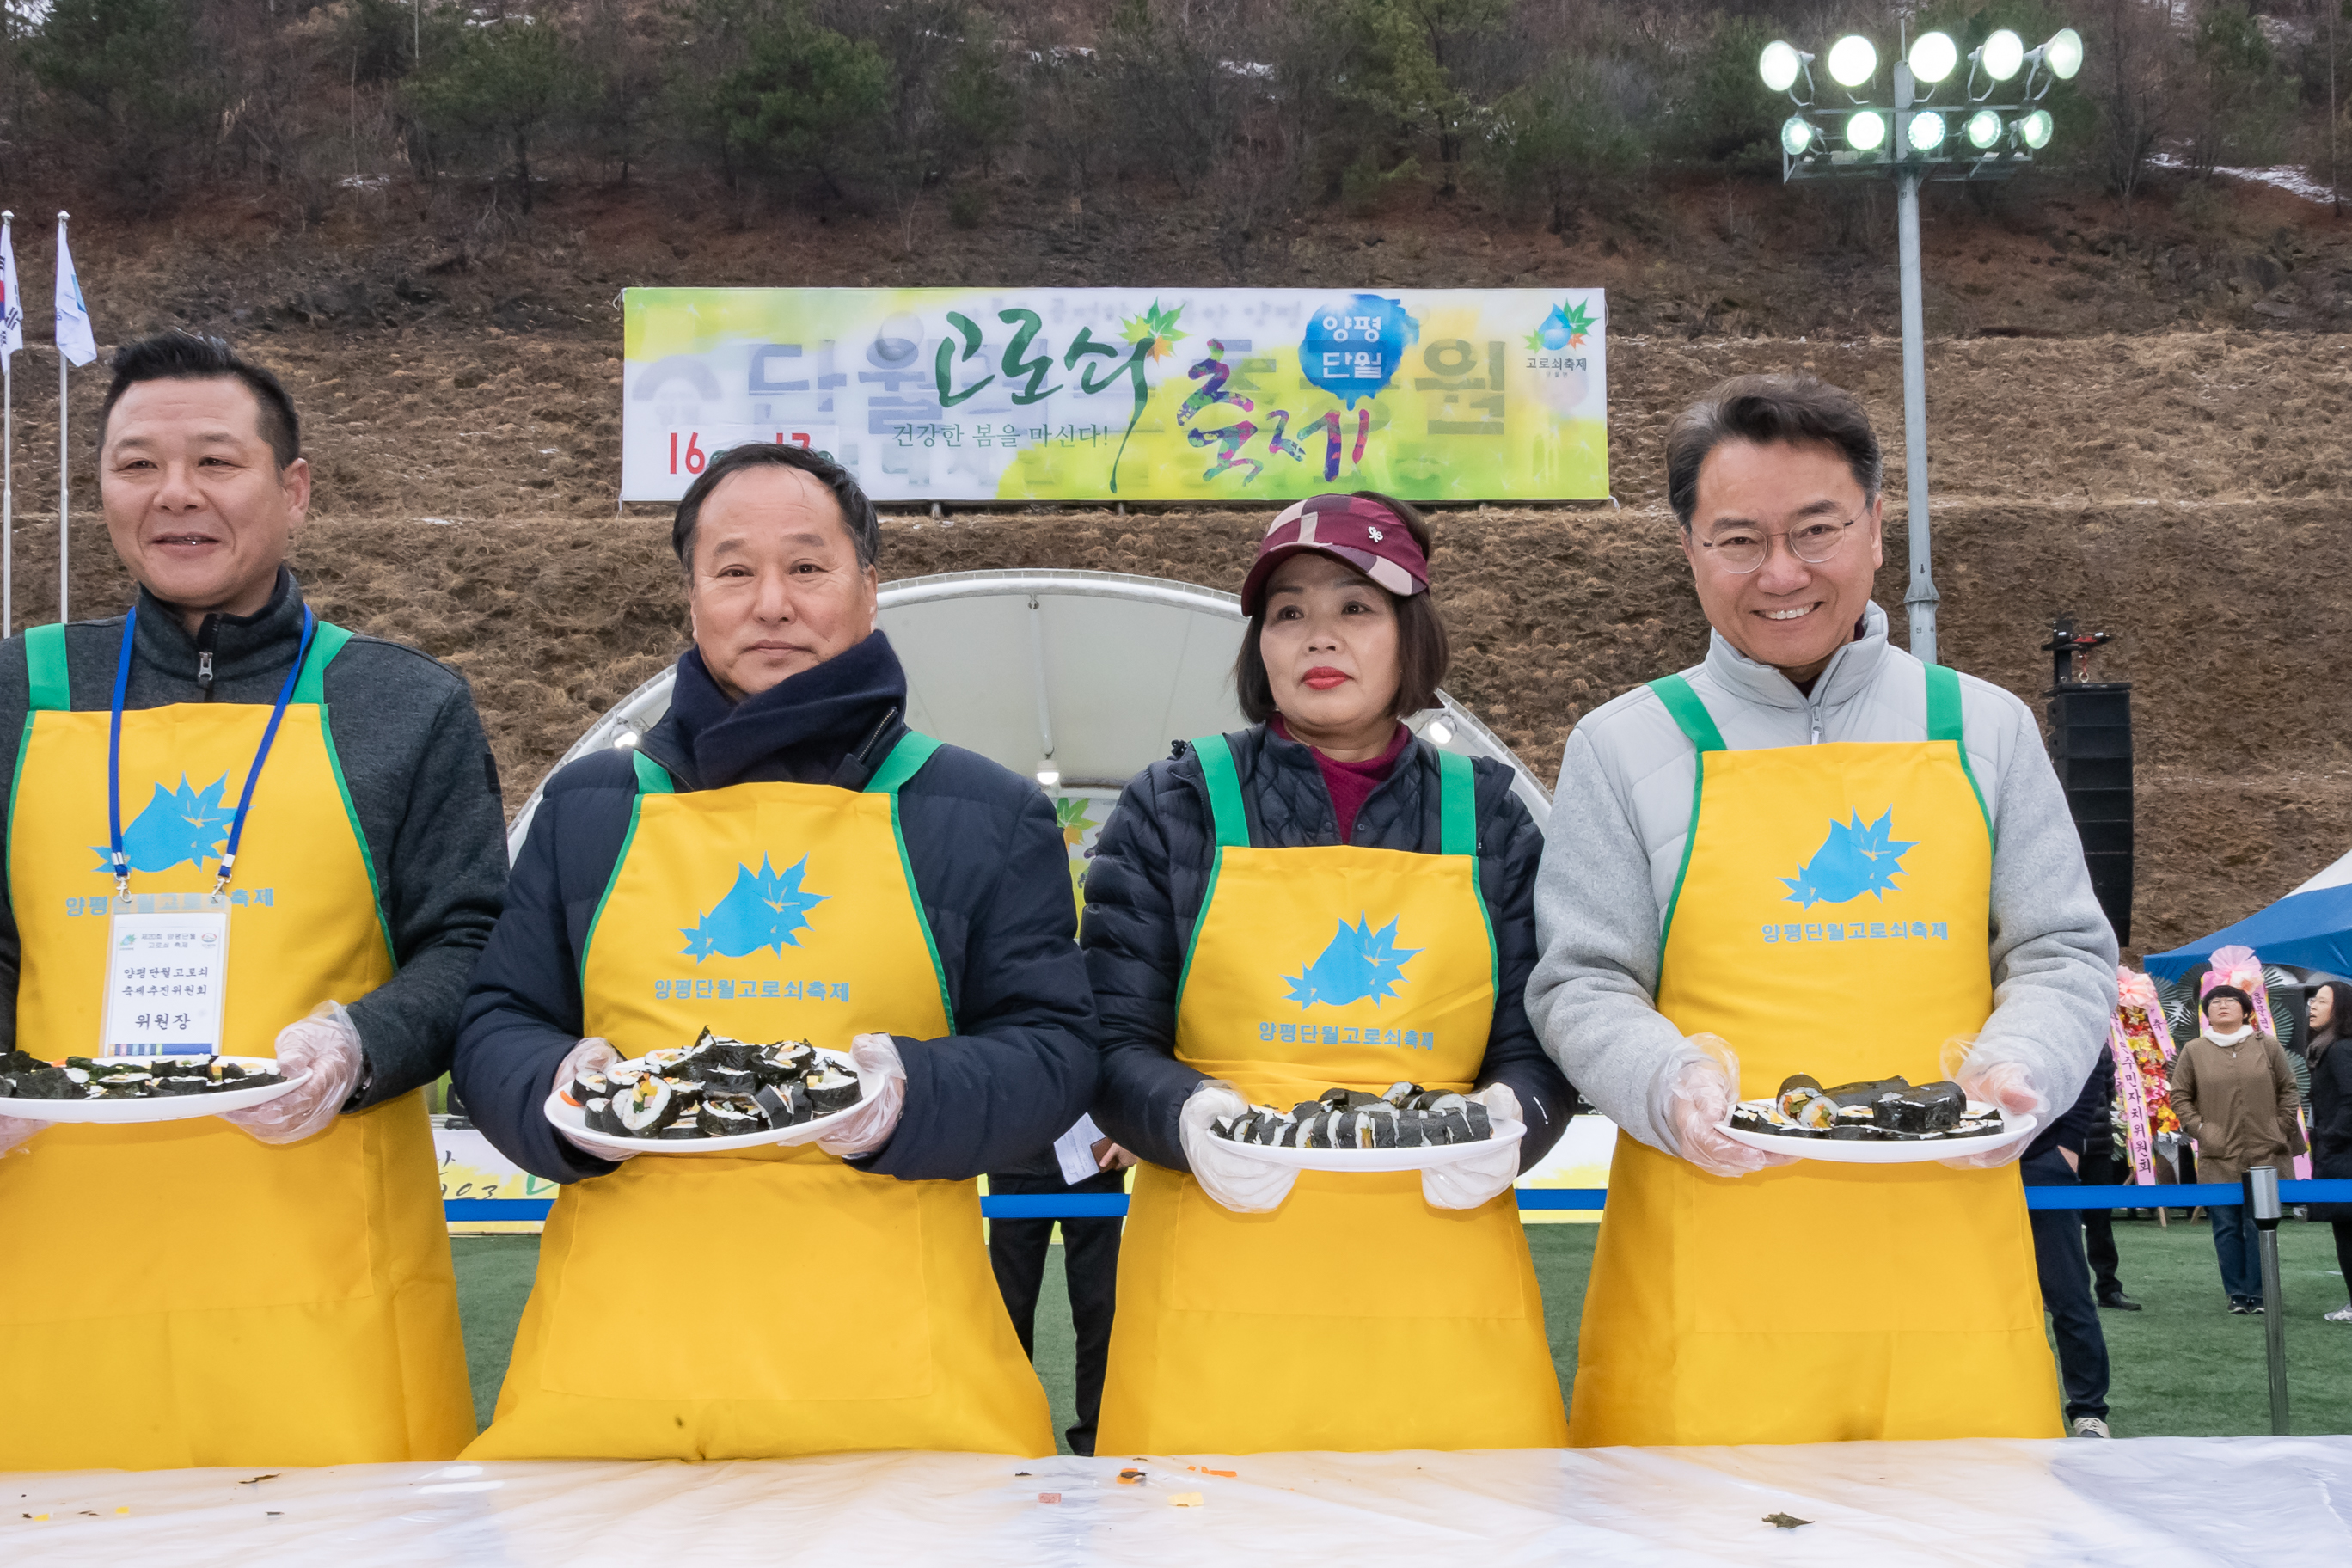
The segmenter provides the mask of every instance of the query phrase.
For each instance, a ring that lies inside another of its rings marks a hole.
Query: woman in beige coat
[[[2284,1050],[2274,1037],[2252,1028],[2252,1000],[2238,987],[2221,984],[2203,999],[2207,1031],[2180,1049],[2172,1067],[2170,1099],[2184,1134],[2197,1142],[2197,1173],[2203,1183],[2236,1183],[2250,1167],[2269,1163],[2287,1175],[2293,1155],[2303,1152],[2297,1085]],[[2222,1280],[2232,1313],[2263,1312],[2257,1233],[2242,1204],[2207,1205]]]

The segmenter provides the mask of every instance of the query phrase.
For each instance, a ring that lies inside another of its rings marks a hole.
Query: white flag
[[[11,228],[0,226],[0,355],[12,355],[23,347],[23,310]]]
[[[65,219],[58,222],[56,285],[56,340],[59,350],[75,366],[90,363],[98,356],[92,328],[68,247]]]

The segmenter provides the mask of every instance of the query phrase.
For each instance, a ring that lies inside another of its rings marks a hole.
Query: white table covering
[[[88,1472],[0,1476],[0,1563],[32,1564],[498,1564],[504,1568],[677,1565],[956,1563],[959,1568],[1255,1563],[1346,1564],[1806,1564],[2167,1565],[2352,1562],[2352,1437],[1831,1444],[1786,1447],[1290,1454],[1146,1461],[896,1453],[692,1466],[657,1463],[415,1464],[283,1471]],[[1814,1521],[1788,1531],[1763,1521],[1775,1512]],[[1146,1471],[1139,1484],[1117,1480],[1122,1468]]]

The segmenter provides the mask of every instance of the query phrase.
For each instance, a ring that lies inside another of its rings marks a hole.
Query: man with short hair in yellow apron
[[[496,916],[505,874],[502,813],[488,751],[463,679],[419,653],[318,621],[282,561],[310,489],[293,409],[278,382],[216,341],[170,332],[121,350],[100,427],[101,496],[113,543],[140,588],[129,616],[36,628],[0,649],[0,721],[24,714],[7,816],[7,918],[0,927],[14,1046],[38,1058],[103,1055],[112,894],[179,906],[218,891],[226,901],[226,978],[216,1021],[192,997],[157,1011],[164,1048],[182,1039],[276,1061],[300,1087],[247,1111],[139,1126],[54,1125],[1,1115],[0,1206],[10,1230],[0,1274],[0,1331],[21,1350],[0,1384],[0,1469],[323,1465],[449,1458],[475,1429],[424,1087],[446,1070],[467,974]]]
[[[1093,1008],[1076,947],[1066,853],[1052,805],[1031,780],[906,728],[906,676],[876,622],[877,521],[852,477],[824,457],[799,448],[746,444],[716,457],[679,504],[672,542],[687,571],[695,645],[679,661],[668,714],[628,746],[576,761],[551,778],[517,863],[506,911],[480,963],[461,1033],[454,1079],[478,1128],[523,1167],[562,1183],[493,1421],[468,1457],[719,1459],[888,1447],[1051,1454],[1047,1404],[998,1292],[983,1240],[976,1177],[1045,1147],[1086,1109],[1094,1086]],[[695,1155],[659,1145],[616,1164],[571,1142],[545,1119],[544,1101],[584,1067],[692,1043],[703,1027],[748,1042],[798,1039],[854,1055],[870,1099],[814,1145]]]
[[[1581,1328],[1570,1427],[1575,1444],[1701,1444],[2059,1435],[2061,1415],[2014,1144],[2001,1153],[1895,1166],[1843,1165],[1761,1153],[1718,1131],[1732,1100],[1770,1096],[1794,1072],[1832,1083],[1901,1075],[1919,1083],[1956,1075],[1971,1098],[2042,1114],[2072,1103],[2097,1056],[2112,1004],[2115,937],[2092,891],[2070,816],[2029,709],[2004,691],[1892,647],[1870,587],[1882,557],[1879,447],[1854,399],[1810,377],[1752,376],[1724,384],[1678,418],[1667,437],[1669,494],[1713,640],[1705,664],[1621,697],[1583,719],[1567,745],[1535,906],[1543,952],[1528,988],[1528,1009],[1550,1052],[1620,1133]]]

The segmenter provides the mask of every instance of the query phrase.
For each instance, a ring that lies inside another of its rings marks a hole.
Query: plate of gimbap
[[[1421,1170],[1461,1162],[1498,1142],[1517,1142],[1526,1130],[1518,1121],[1495,1119],[1485,1103],[1462,1094],[1399,1082],[1380,1095],[1337,1087],[1287,1110],[1258,1104],[1238,1117],[1218,1120],[1210,1131],[1267,1163],[1303,1171],[1390,1172]]]
[[[152,1123],[211,1116],[263,1104],[290,1091],[304,1079],[279,1076],[273,1058],[229,1056],[187,1057],[69,1057],[56,1064],[14,1048],[0,1054],[0,1115],[40,1121],[109,1124]]]
[[[1784,1080],[1773,1099],[1739,1101],[1720,1129],[1736,1141],[1765,1151],[1835,1163],[1885,1164],[1921,1163],[2000,1151],[2032,1136],[2039,1118],[1969,1100],[1958,1084],[1947,1080],[1915,1086],[1900,1076],[1824,1087],[1810,1075],[1795,1074]]]
[[[722,1153],[766,1145],[811,1143],[866,1097],[847,1053],[821,1049],[803,1040],[757,1044],[716,1035],[706,1027],[691,1046],[658,1049],[599,1070],[586,1071],[548,1098],[544,1110],[550,1121],[584,1146],[619,1157],[649,1152],[683,1154]]]

